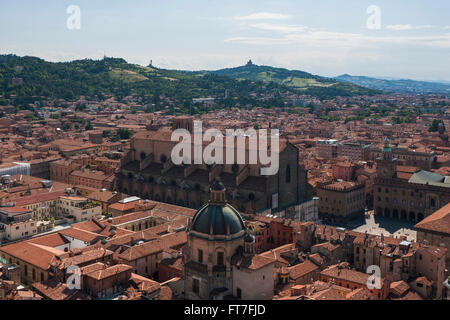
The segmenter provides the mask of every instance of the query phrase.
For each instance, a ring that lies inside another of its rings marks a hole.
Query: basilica
[[[165,127],[154,130],[140,131],[132,137],[130,151],[122,158],[120,169],[116,175],[115,184],[116,189],[123,193],[146,199],[197,209],[209,199],[209,188],[216,178],[220,178],[227,189],[226,197],[230,204],[241,212],[254,213],[269,210],[276,212],[311,200],[313,191],[311,186],[307,182],[307,173],[304,167],[299,164],[300,160],[299,149],[284,138],[279,138],[279,171],[275,174],[266,176],[261,174],[262,164],[209,164],[208,163],[175,165],[170,154],[178,142],[172,141],[172,133],[178,129],[185,129],[193,134],[193,118],[181,118],[174,118],[172,128]],[[243,153],[248,160],[251,147],[247,136],[247,140],[244,149],[236,149],[234,154]]]

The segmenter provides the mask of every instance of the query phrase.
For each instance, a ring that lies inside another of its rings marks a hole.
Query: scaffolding
[[[18,175],[30,175],[30,164],[28,163],[23,163],[14,162],[11,166],[7,167],[0,168],[0,177],[6,175],[11,175],[9,176]]]

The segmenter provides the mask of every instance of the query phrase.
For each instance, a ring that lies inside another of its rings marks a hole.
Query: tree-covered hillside
[[[284,106],[287,96],[295,94],[307,94],[320,98],[331,98],[339,95],[344,96],[376,93],[376,91],[312,75],[305,72],[269,67],[261,67],[253,65],[210,72],[192,72],[168,70],[131,64],[120,58],[106,58],[102,60],[92,60],[88,59],[69,62],[53,63],[34,57],[21,57],[14,55],[0,55],[0,103],[14,96],[14,104],[21,106],[31,103],[40,98],[60,98],[71,101],[83,96],[102,100],[105,95],[114,95],[119,100],[134,93],[142,98],[144,104],[156,106],[153,110],[165,107],[160,98],[168,99],[185,110],[192,110],[193,98],[216,97],[216,108],[251,105],[265,107]]]
[[[337,96],[368,95],[372,95],[381,92],[379,91],[366,88],[350,83],[339,82],[333,79],[323,77],[315,75],[302,71],[271,67],[272,66],[258,66],[249,61],[247,65],[234,68],[230,68],[213,71],[204,71],[196,73],[198,74],[212,74],[230,77],[240,80],[245,80],[269,82],[274,82],[294,89],[298,92],[322,98],[333,98]]]
[[[17,100],[30,103],[34,101],[36,97],[62,98],[68,100],[73,100],[81,96],[101,98],[105,95],[113,94],[119,99],[134,94],[144,98],[144,102],[149,104],[158,103],[162,95],[181,105],[190,104],[193,98],[212,97],[218,98],[218,103],[241,104],[239,105],[251,104],[258,105],[270,103],[272,99],[258,99],[258,97],[277,97],[281,94],[291,94],[295,91],[286,86],[273,83],[268,84],[254,81],[240,81],[227,77],[211,74],[189,74],[180,72],[130,64],[123,59],[111,58],[106,58],[102,60],[82,60],[60,63],[48,62],[36,57],[20,57],[13,55],[2,55],[0,59],[0,94],[6,99],[14,95]],[[222,99],[227,91],[228,99]]]

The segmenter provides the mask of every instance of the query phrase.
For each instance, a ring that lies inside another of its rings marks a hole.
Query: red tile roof
[[[449,203],[443,207],[424,219],[420,222],[415,225],[415,229],[421,230],[437,232],[446,234],[450,236],[450,203]]]

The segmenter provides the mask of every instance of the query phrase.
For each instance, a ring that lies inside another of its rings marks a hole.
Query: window
[[[432,198],[430,200],[430,205],[431,207],[435,207],[436,205],[435,200],[436,199]]]
[[[223,265],[224,263],[224,253],[222,252],[218,252],[217,255],[217,265]]]
[[[193,287],[192,289],[194,293],[198,294],[199,292],[199,280],[197,279],[193,279]]]
[[[203,263],[203,251],[200,249],[198,249],[198,262]]]
[[[237,292],[236,292],[238,300],[239,299],[243,298],[242,297],[242,290],[239,288],[237,288]]]
[[[291,181],[291,170],[290,165],[287,165],[286,170],[286,183],[290,183]]]

